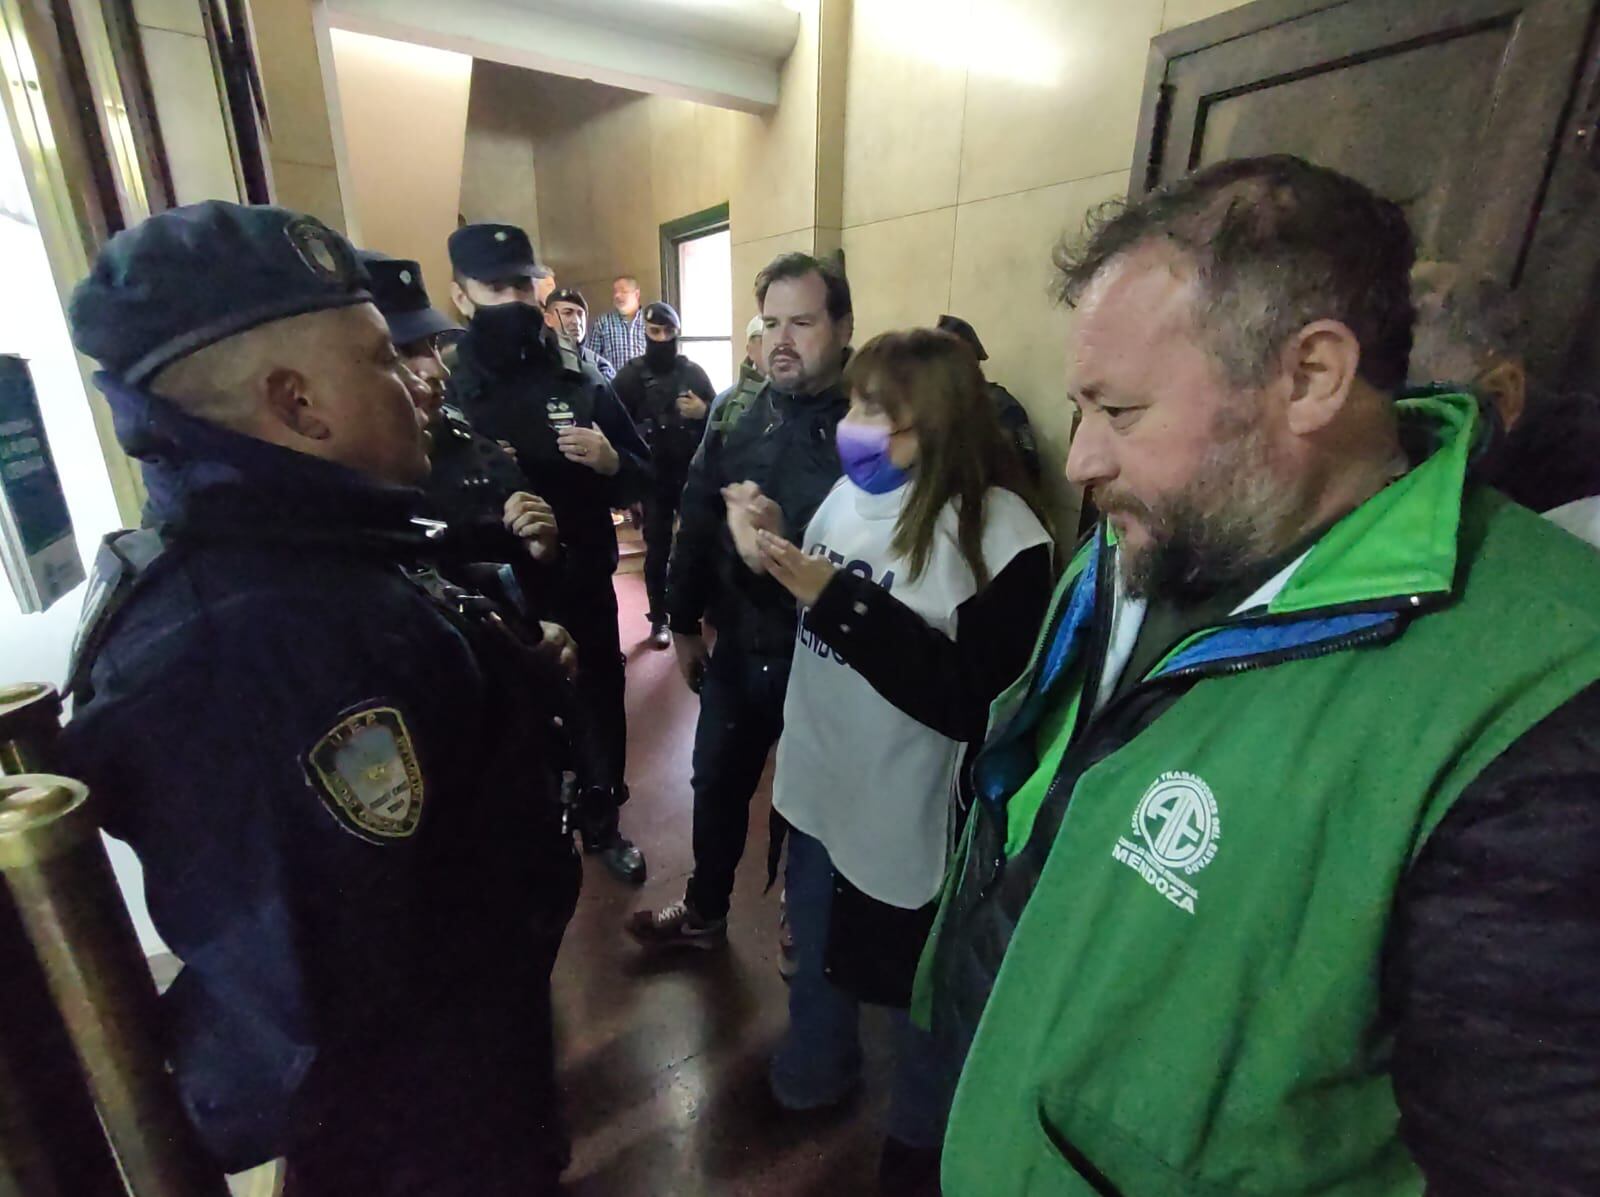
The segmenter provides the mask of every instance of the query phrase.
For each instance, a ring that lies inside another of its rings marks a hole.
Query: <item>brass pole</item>
[[[0,1018],[0,1197],[72,1197],[80,1193],[94,1197],[119,1197],[126,1192],[73,1051],[71,1043],[8,888],[0,884],[0,973],[4,978],[4,1008]],[[58,733],[61,702],[53,687],[35,683],[0,686],[0,775],[41,771]]]
[[[69,778],[27,773],[0,779],[0,868],[75,1049],[101,1122],[133,1197],[227,1197],[222,1173],[205,1157],[184,1114],[157,1043],[154,987],[86,802],[88,787]]]
[[[0,775],[42,772],[49,767],[48,757],[59,731],[62,701],[54,687],[41,683],[0,684]]]

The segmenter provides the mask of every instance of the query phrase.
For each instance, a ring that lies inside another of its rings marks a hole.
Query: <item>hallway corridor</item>
[[[631,803],[623,810],[623,829],[645,851],[651,875],[641,891],[621,885],[593,858],[586,861],[583,893],[558,961],[555,987],[560,1074],[575,1151],[566,1186],[572,1197],[852,1197],[873,1192],[887,1086],[887,1028],[880,1011],[870,1011],[863,1021],[867,1075],[861,1094],[837,1111],[811,1115],[785,1115],[771,1100],[765,1082],[766,1060],[786,1024],[786,988],[778,972],[778,886],[764,896],[768,785],[753,803],[750,835],[735,894],[727,950],[647,961],[621,928],[626,915],[640,905],[661,905],[680,897],[690,869],[690,762],[697,703],[679,679],[671,652],[653,652],[639,643],[647,633],[643,579],[626,573],[616,578],[628,670]]]

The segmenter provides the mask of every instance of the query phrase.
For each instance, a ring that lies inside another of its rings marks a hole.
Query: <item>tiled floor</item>
[[[764,895],[768,796],[765,784],[752,807],[751,833],[734,900],[728,949],[666,964],[645,960],[621,929],[627,914],[641,904],[664,904],[680,896],[690,865],[690,758],[697,704],[677,675],[671,652],[657,653],[637,644],[648,632],[641,576],[618,576],[624,646],[629,656],[630,804],[623,812],[623,828],[647,854],[651,876],[641,892],[618,883],[593,860],[587,862],[584,891],[557,965],[556,994],[561,1075],[575,1144],[566,1186],[573,1197],[739,1197],[745,1195],[844,1197],[872,1193],[886,1096],[887,1028],[879,1013],[868,1012],[863,1029],[868,1065],[864,1090],[847,1108],[821,1116],[793,1116],[778,1110],[767,1094],[763,1069],[786,1021],[786,989],[777,971],[778,889]]]

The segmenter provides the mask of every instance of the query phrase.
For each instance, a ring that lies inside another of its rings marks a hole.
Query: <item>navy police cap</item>
[[[570,288],[563,288],[552,293],[547,302],[547,306],[552,306],[559,302],[565,302],[573,304],[579,307],[587,314],[589,309],[586,300],[580,291]]]
[[[644,323],[668,326],[677,332],[681,327],[681,323],[678,313],[671,305],[663,301],[656,301],[647,306],[644,311]]]
[[[373,300],[388,324],[392,341],[398,346],[405,346],[445,332],[459,331],[458,326],[432,305],[424,285],[420,265],[414,261],[394,258],[374,251],[358,251],[358,258],[370,277]]]
[[[538,261],[534,248],[525,231],[513,225],[478,223],[459,227],[449,237],[448,250],[452,268],[457,275],[484,282],[492,282],[519,277],[548,278],[551,272]]]
[[[350,306],[371,300],[366,274],[347,240],[314,218],[280,208],[208,201],[164,211],[113,237],[71,299],[69,317],[75,347],[127,382],[138,386],[175,361],[219,341],[265,324],[314,311]]]

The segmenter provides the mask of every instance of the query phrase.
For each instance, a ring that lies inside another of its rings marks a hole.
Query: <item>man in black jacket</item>
[[[680,318],[673,306],[658,301],[645,308],[646,353],[623,367],[614,381],[616,393],[650,446],[655,479],[644,500],[645,577],[649,598],[652,648],[665,649],[672,645],[667,625],[667,573],[674,528],[691,460],[702,439],[715,391],[703,369],[679,351]]]
[[[100,376],[124,448],[144,464],[145,528],[121,534],[101,553],[73,673],[74,716],[62,740],[62,767],[92,786],[100,819],[139,854],[158,929],[185,964],[159,1005],[169,1065],[202,1142],[228,1172],[284,1156],[298,1197],[520,1196],[554,1191],[564,1152],[555,1109],[549,975],[581,873],[543,743],[543,695],[503,614],[442,581],[430,566],[436,542],[411,519],[429,468],[410,383],[348,242],[313,219],[279,209],[212,202],[163,212],[112,239],[71,304],[74,344],[105,367]]]
[[[577,346],[546,325],[542,310],[531,303],[538,264],[526,233],[512,226],[477,224],[460,227],[449,239],[455,304],[470,318],[467,334],[458,345],[449,396],[479,433],[509,444],[535,492],[548,502],[560,528],[565,564],[555,606],[556,618],[578,641],[580,660],[578,681],[581,827],[586,851],[599,854],[615,875],[637,884],[646,876],[642,853],[619,832],[618,811],[626,797],[625,667],[620,648],[613,577],[618,558],[611,510],[637,501],[650,479],[649,452],[604,377],[579,357]]]
[[[756,296],[766,327],[764,341],[770,382],[758,392],[737,392],[720,406],[691,465],[683,496],[681,524],[668,571],[668,616],[681,673],[702,698],[693,759],[695,869],[683,900],[658,911],[638,911],[627,927],[644,946],[714,948],[724,943],[731,890],[748,831],[748,806],[779,734],[797,621],[794,600],[772,577],[755,574],[741,562],[732,540],[724,488],[753,481],[781,512],[781,533],[798,536],[842,472],[834,441],[835,427],[849,406],[840,382],[854,325],[849,283],[834,263],[795,252],[775,259],[757,277]],[[714,651],[708,653],[702,623],[708,618],[718,632]]]

